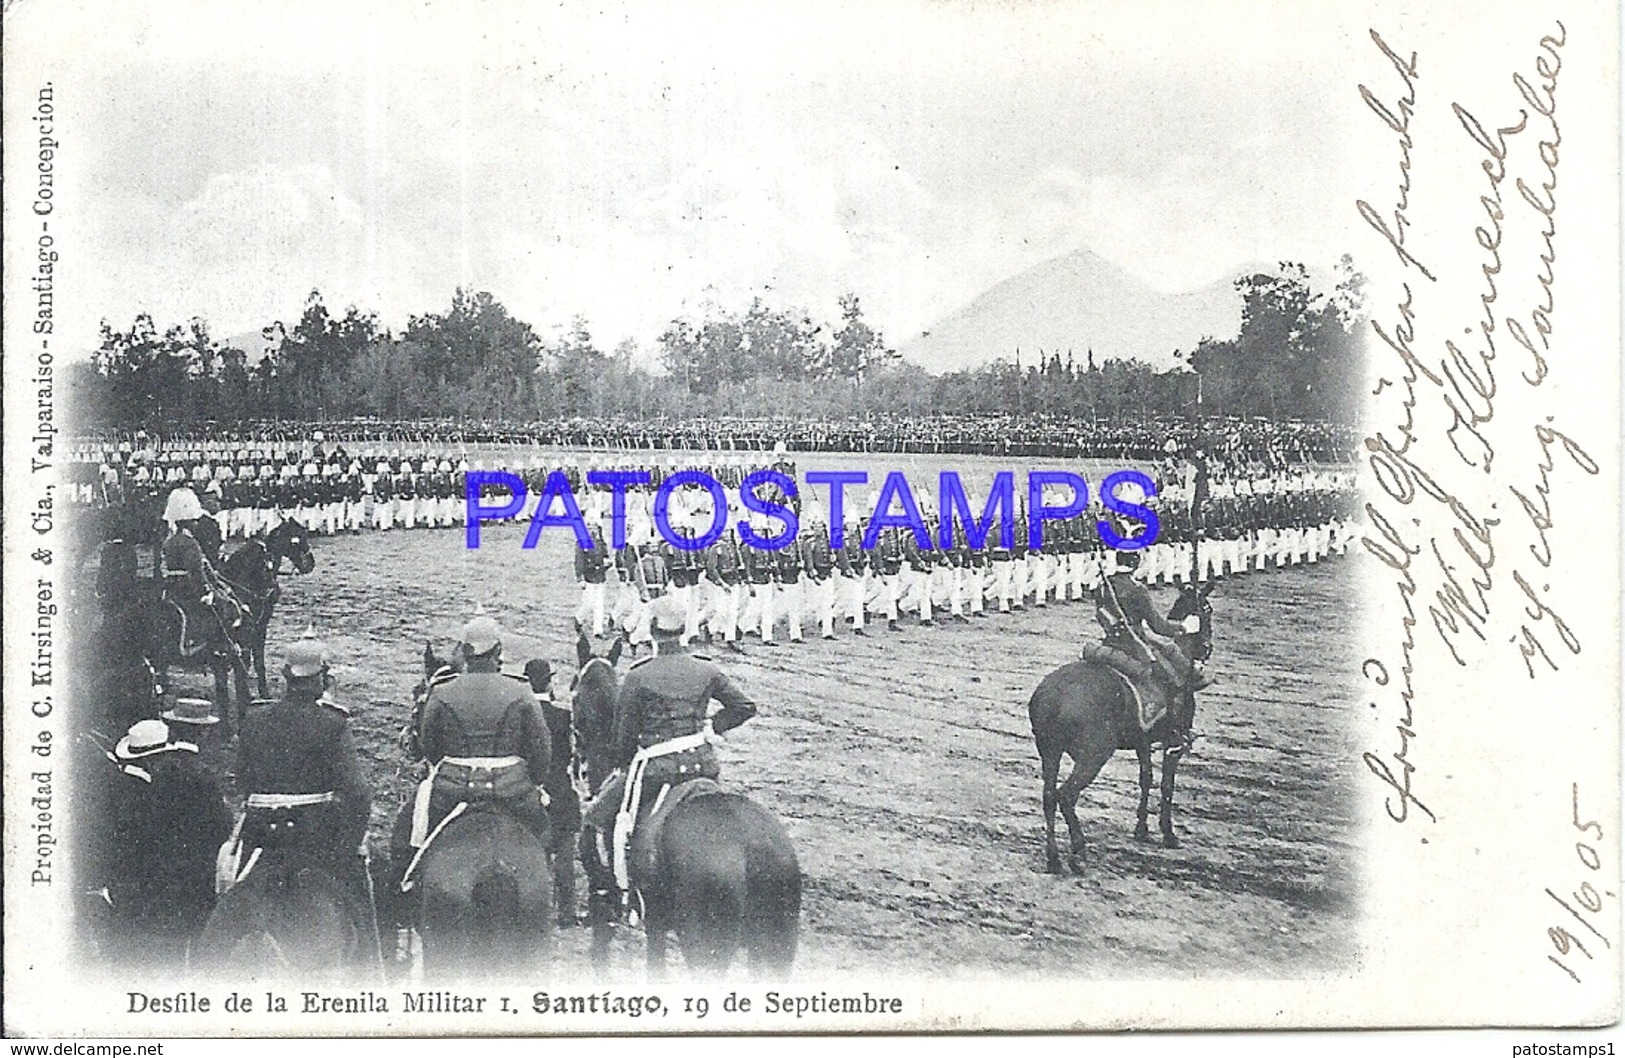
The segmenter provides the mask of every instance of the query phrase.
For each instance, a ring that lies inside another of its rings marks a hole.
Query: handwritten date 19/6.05
[[[1573,844],[1580,884],[1562,895],[1549,886],[1543,891],[1562,911],[1553,913],[1556,924],[1547,927],[1546,934],[1557,954],[1548,954],[1546,958],[1577,985],[1583,982],[1582,971],[1590,971],[1589,963],[1596,961],[1595,946],[1611,949],[1609,935],[1597,927],[1610,903],[1617,911],[1617,893],[1597,886],[1607,884],[1603,872],[1605,857],[1601,850],[1605,837],[1601,823],[1586,818],[1581,809],[1578,786],[1571,783]]]

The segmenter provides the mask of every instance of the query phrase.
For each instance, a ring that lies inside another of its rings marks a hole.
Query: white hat
[[[172,523],[191,520],[203,517],[203,510],[197,495],[189,488],[181,487],[170,492],[163,515],[163,520]]]
[[[130,728],[126,736],[117,743],[114,750],[114,757],[120,761],[129,761],[172,751],[197,752],[197,746],[191,743],[171,741],[169,726],[161,719],[148,719],[139,721]]]

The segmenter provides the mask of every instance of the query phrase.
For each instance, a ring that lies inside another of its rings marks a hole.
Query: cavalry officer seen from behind
[[[494,799],[545,843],[548,839],[548,818],[540,786],[560,781],[551,771],[551,741],[546,721],[530,688],[501,672],[502,633],[494,618],[479,615],[468,622],[459,634],[464,671],[453,679],[432,686],[425,701],[417,733],[418,745],[432,768],[426,786],[404,805],[391,835],[392,899],[416,851],[428,843],[436,827],[459,803]],[[405,918],[401,900],[393,899],[397,927]],[[428,796],[422,808],[418,799]]]
[[[641,803],[651,803],[663,786],[700,778],[717,779],[721,773],[715,749],[705,737],[710,704],[720,702],[721,710],[711,717],[711,730],[720,736],[756,716],[756,707],[713,662],[690,653],[681,641],[686,620],[680,605],[665,597],[654,606],[651,627],[656,640],[655,654],[632,665],[619,693],[613,718],[613,766],[629,770],[635,758],[642,758]]]
[[[289,648],[283,668],[284,692],[281,700],[251,709],[244,725],[239,750],[237,785],[247,792],[240,847],[245,857],[254,848],[329,868],[359,902],[366,902],[364,840],[372,796],[363,778],[349,726],[349,711],[329,698],[333,686],[325,646],[313,638],[301,638]]]

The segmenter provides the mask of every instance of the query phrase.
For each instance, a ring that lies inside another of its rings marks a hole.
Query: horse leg
[[[577,843],[580,862],[587,879],[588,891],[588,919],[591,926],[590,962],[594,973],[601,977],[608,972],[615,921],[618,916],[618,894],[614,886],[612,871],[603,863],[597,848],[597,832],[592,826],[583,826],[579,833]]]
[[[252,659],[257,681],[258,696],[263,699],[269,697],[265,652],[270,614],[266,614],[256,618],[252,638]]]
[[[228,737],[237,731],[242,717],[234,708],[230,686],[230,665],[224,658],[218,658],[211,664],[214,686],[213,700],[217,711],[225,725],[224,731]]]
[[[1179,848],[1179,840],[1174,832],[1171,818],[1176,767],[1184,751],[1184,745],[1173,749],[1164,749],[1162,769],[1160,825],[1162,831],[1164,848]]]
[[[646,905],[643,925],[646,936],[646,980],[651,983],[664,981],[667,962],[667,936],[668,924],[664,913]]]
[[[750,880],[749,910],[745,926],[749,973],[753,979],[783,980],[789,976],[798,948],[802,882],[800,868],[791,849],[776,858],[775,868],[752,872]]]
[[[1074,765],[1069,775],[1057,792],[1058,806],[1067,824],[1070,837],[1069,866],[1074,873],[1082,873],[1082,856],[1084,849],[1084,836],[1076,810],[1076,805],[1083,789],[1092,782],[1113,752],[1111,744],[1107,742],[1095,747],[1076,747],[1072,753]]]
[[[1153,763],[1150,745],[1142,738],[1136,748],[1139,771],[1139,788],[1140,792],[1135,833],[1136,839],[1145,840],[1149,838],[1148,818],[1150,789],[1153,777]]]
[[[1059,801],[1057,791],[1061,754],[1057,752],[1047,752],[1042,755],[1041,762],[1043,782],[1042,800],[1045,824],[1046,873],[1061,874],[1062,866],[1055,833],[1056,813]]]
[[[614,927],[611,921],[600,921],[596,919],[592,923],[592,933],[590,949],[591,964],[594,974],[601,977],[609,971],[610,950]]]
[[[574,841],[566,840],[560,842],[553,855],[553,878],[555,910],[558,924],[562,927],[572,927],[577,924],[575,886],[575,860],[573,854]]]

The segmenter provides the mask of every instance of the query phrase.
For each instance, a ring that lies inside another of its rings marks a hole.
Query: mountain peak
[[[1189,292],[1170,294],[1155,290],[1092,250],[1081,248],[1031,267],[998,283],[900,348],[904,356],[936,373],[970,369],[1001,357],[1073,350],[1075,356],[1092,347],[1098,361],[1138,358],[1160,371],[1176,365],[1175,350],[1191,351],[1203,336],[1232,337],[1239,329],[1242,303],[1229,278]]]

